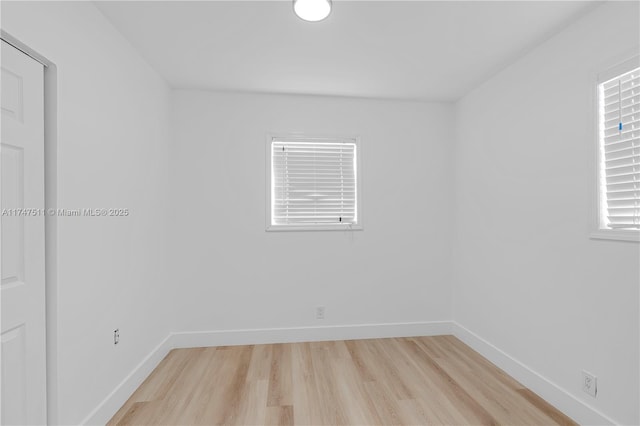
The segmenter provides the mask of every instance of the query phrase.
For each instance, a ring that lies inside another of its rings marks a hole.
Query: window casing
[[[597,82],[597,200],[596,229],[591,237],[598,238],[615,239],[636,241],[640,240],[640,59],[635,57],[598,75]]]
[[[277,136],[268,136],[267,141],[267,200],[267,231],[348,230],[362,230],[361,198],[359,168],[359,160],[360,154],[358,138],[333,138]]]

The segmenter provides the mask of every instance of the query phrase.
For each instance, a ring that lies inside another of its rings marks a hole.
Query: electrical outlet
[[[120,337],[119,333],[119,329],[115,329],[114,332],[114,345],[117,345],[119,342]]]
[[[323,320],[325,317],[325,307],[323,306],[320,306],[316,307],[316,319],[321,320]]]
[[[595,398],[597,394],[597,377],[589,372],[582,370],[582,388],[584,392]]]

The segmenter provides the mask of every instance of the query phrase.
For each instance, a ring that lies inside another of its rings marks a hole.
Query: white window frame
[[[620,60],[615,62],[615,66],[610,64],[604,71],[594,73],[591,80],[592,94],[592,132],[594,136],[594,150],[592,171],[594,175],[592,187],[592,205],[590,238],[595,239],[640,242],[640,230],[613,229],[605,227],[606,207],[602,198],[606,196],[604,189],[606,182],[603,174],[604,154],[600,136],[600,103],[598,86],[602,83],[625,73],[640,66],[640,56],[637,48]]]
[[[277,133],[269,133],[266,138],[265,149],[266,171],[266,231],[354,231],[363,230],[362,197],[362,176],[363,176],[361,163],[362,153],[360,140],[360,136],[338,136],[316,135],[312,136],[303,134]],[[272,201],[272,176],[273,178],[271,147],[274,140],[278,141],[317,142],[330,142],[355,143],[356,149],[356,217],[357,224],[349,224],[341,225],[337,224],[325,225],[272,225],[272,214],[273,210]]]

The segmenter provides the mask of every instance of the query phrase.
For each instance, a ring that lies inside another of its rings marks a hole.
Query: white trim
[[[301,226],[293,225],[272,225],[268,224],[265,230],[270,232],[309,231],[354,231],[363,230],[363,226],[361,224],[351,225],[353,224],[337,225],[314,225]]]
[[[201,331],[171,333],[170,344],[172,348],[181,348],[262,344],[344,340],[349,340],[383,338],[444,335],[451,334],[452,323],[448,321],[433,321],[431,322],[419,322],[343,325],[315,327],[304,327],[253,329]]]
[[[620,424],[611,418],[585,403],[548,379],[455,321],[430,321],[422,322],[340,325],[316,327],[302,327],[174,332],[169,334],[80,424],[106,424],[168,353],[171,349],[182,348],[280,343],[365,339],[422,336],[453,335],[564,413],[581,424]]]
[[[599,240],[610,240],[640,242],[640,231],[603,228],[602,223],[603,206],[601,197],[602,189],[602,179],[600,170],[602,157],[599,133],[599,106],[598,85],[620,74],[631,65],[637,66],[640,57],[638,53],[640,46],[637,46],[624,54],[611,59],[600,65],[599,69],[591,72],[589,92],[590,112],[588,118],[592,141],[592,151],[590,169],[591,176],[590,189],[589,238]]]
[[[301,133],[281,133],[271,132],[266,134],[265,145],[265,191],[266,195],[265,212],[265,229],[267,232],[312,231],[353,231],[364,230],[362,208],[363,204],[362,200],[363,198],[362,183],[363,179],[362,164],[362,146],[360,137],[356,135],[336,135],[316,134],[312,135]],[[271,167],[271,144],[274,139],[285,141],[289,140],[302,141],[318,141],[341,142],[355,143],[356,147],[356,196],[357,224],[343,225],[312,225],[300,226],[272,225],[271,220],[272,208],[271,204],[272,200],[271,185],[272,172]]]
[[[635,49],[633,53],[629,55],[623,60],[617,60],[610,66],[606,69],[598,73],[596,84],[600,84],[605,83],[619,76],[628,72],[632,69],[640,66],[640,55],[637,54],[639,49]]]
[[[6,42],[41,64],[46,68],[47,67],[54,65],[51,61],[27,45],[23,43],[18,39],[5,31],[4,29],[0,29],[0,38]]]
[[[169,335],[138,364],[122,381],[81,423],[83,425],[105,425],[113,416],[125,403],[133,393],[160,363],[172,348],[170,345],[171,335]]]
[[[107,397],[80,423],[83,425],[103,425],[108,422],[172,349],[183,348],[259,344],[361,339],[424,336],[450,335],[452,330],[452,321],[432,321],[422,322],[343,325],[316,327],[303,327],[201,331],[171,333],[137,365]]]
[[[171,333],[117,386],[80,424],[106,424],[168,353],[172,349],[181,348],[261,344],[360,339],[444,335],[451,334],[452,323],[448,321],[344,325],[318,327],[305,327],[203,331]]]
[[[537,394],[559,410],[581,424],[588,425],[620,424],[603,413],[587,404],[569,392],[489,342],[460,324],[454,321],[452,327],[454,336],[479,353],[529,389]]]
[[[58,306],[57,261],[57,217],[48,215],[45,219],[45,308],[46,318],[45,322],[46,330],[46,415],[48,424],[58,424],[58,400]],[[22,52],[44,66],[44,165],[45,187],[44,193],[46,209],[57,208],[57,76],[57,67],[53,62],[37,51],[4,30],[0,28],[0,39]]]
[[[616,240],[621,241],[640,242],[640,231],[628,230],[602,229],[597,229],[590,233],[590,238],[598,240]]]

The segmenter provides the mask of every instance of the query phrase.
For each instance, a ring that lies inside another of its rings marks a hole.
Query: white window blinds
[[[355,142],[295,141],[273,140],[271,144],[271,225],[296,227],[303,226],[319,227],[326,226],[343,226],[348,227],[358,223],[357,183],[357,174],[356,163],[357,147]]]
[[[599,120],[602,174],[604,179],[602,201],[606,216],[603,221],[604,228],[613,229],[640,229],[640,67],[599,84]]]

